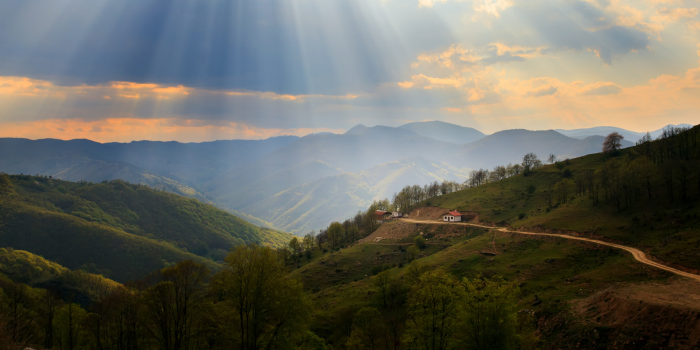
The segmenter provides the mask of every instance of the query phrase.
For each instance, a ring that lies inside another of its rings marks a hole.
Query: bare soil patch
[[[431,240],[437,238],[445,238],[464,235],[471,231],[472,227],[461,225],[436,225],[428,223],[415,223],[398,220],[382,224],[377,230],[370,235],[359,241],[361,243],[368,242],[375,243],[379,243],[385,240],[400,240],[409,237],[422,234],[427,237],[432,237]]]
[[[436,220],[441,219],[442,215],[449,210],[443,208],[437,207],[425,207],[413,210],[409,215],[409,218],[419,220]]]
[[[616,349],[639,348],[674,349],[700,349],[700,283],[688,279],[676,278],[667,284],[655,283],[636,284],[613,288],[597,293],[587,298],[574,302],[574,308],[588,323],[612,328],[606,336],[609,341],[608,348]]]

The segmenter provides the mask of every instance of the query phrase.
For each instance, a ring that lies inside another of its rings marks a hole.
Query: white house
[[[403,213],[399,212],[392,212],[392,217],[395,218],[399,218],[403,217]]]
[[[462,221],[462,214],[456,211],[450,211],[450,212],[443,214],[443,221],[448,222],[458,222]]]
[[[392,214],[391,212],[383,211],[375,211],[375,218],[376,222],[381,224],[382,223],[391,219]]]

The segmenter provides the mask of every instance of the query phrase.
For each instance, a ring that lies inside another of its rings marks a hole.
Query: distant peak
[[[369,128],[362,124],[358,124],[345,132],[345,134],[355,134],[360,133]]]

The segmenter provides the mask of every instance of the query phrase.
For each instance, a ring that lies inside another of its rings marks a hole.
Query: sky
[[[536,130],[615,126],[639,132],[658,129],[668,124],[700,124],[700,0],[43,0],[4,0],[0,2],[0,137],[87,139],[103,142],[128,142],[134,140],[169,140],[197,142],[221,139],[260,139],[275,136],[330,132],[341,133],[357,124],[396,126],[415,121],[438,120],[471,127],[487,133],[516,128]]]

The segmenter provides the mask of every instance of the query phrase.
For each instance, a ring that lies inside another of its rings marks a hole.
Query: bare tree
[[[547,160],[550,164],[553,164],[556,160],[556,155],[552,154],[550,154]]]
[[[606,154],[615,154],[621,147],[621,142],[624,137],[616,132],[611,133],[605,138],[602,149],[602,152]]]
[[[649,132],[648,132],[637,141],[636,145],[641,145],[645,143],[653,141],[652,140],[652,138]]]

